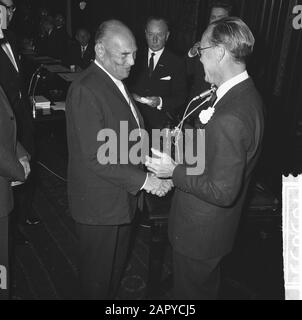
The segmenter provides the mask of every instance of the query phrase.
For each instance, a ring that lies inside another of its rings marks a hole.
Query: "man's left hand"
[[[30,167],[29,160],[27,156],[23,156],[25,157],[21,157],[19,160],[22,165],[24,169],[25,174],[25,178],[26,180],[29,175],[31,170]]]
[[[161,101],[160,97],[153,96],[149,97],[149,96],[145,98],[149,100],[149,101],[150,102],[146,103],[148,105],[152,107],[152,108],[156,108],[160,105]]]
[[[177,165],[175,161],[168,155],[152,148],[152,153],[157,157],[155,158],[147,156],[146,157],[146,162],[145,164],[149,171],[155,173],[157,177],[162,178],[167,178],[172,177],[173,173],[174,170]]]

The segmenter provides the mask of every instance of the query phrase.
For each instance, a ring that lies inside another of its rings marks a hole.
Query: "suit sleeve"
[[[25,175],[23,167],[19,161],[17,156],[13,151],[12,153],[12,148],[9,147],[10,143],[9,142],[3,140],[8,138],[6,137],[5,139],[4,135],[0,135],[0,176],[4,177],[11,181],[25,181]],[[13,140],[11,143],[14,143]],[[0,123],[1,125],[1,120]]]
[[[172,84],[171,92],[169,95],[165,96],[161,96],[161,97],[163,101],[163,106],[162,110],[165,111],[173,111],[184,105],[186,99],[187,93],[187,87],[186,82],[187,78],[186,73],[186,68],[185,64],[184,59],[178,59],[174,66],[173,64],[173,68],[172,79],[171,78]]]
[[[215,120],[217,123],[204,134],[209,135],[208,140],[206,136],[205,154],[205,169],[203,173],[198,175],[187,175],[187,171],[188,167],[184,165],[178,165],[173,172],[173,179],[174,185],[184,191],[192,194],[202,200],[215,205],[223,207],[228,207],[232,205],[237,198],[240,192],[245,172],[246,162],[247,146],[246,148],[248,137],[244,125],[240,119],[232,115],[226,115]]]
[[[104,117],[101,110],[101,106],[97,105],[96,99],[87,87],[80,85],[72,89],[68,98],[66,111],[67,123],[68,126],[73,126],[80,149],[80,151],[88,167],[95,172],[95,174],[120,187],[125,189],[130,193],[135,194],[140,190],[144,183],[146,178],[146,173],[135,166],[130,164],[119,164],[119,158],[116,164],[100,164],[97,154],[99,149],[104,142],[97,141],[98,134],[101,129],[105,129],[104,124]]]
[[[16,150],[18,159],[22,158],[23,157],[27,157],[29,161],[31,158],[31,156],[30,155],[18,141],[17,143]]]

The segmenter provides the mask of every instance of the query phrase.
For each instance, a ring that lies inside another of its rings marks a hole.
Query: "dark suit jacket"
[[[33,127],[30,110],[29,103],[22,76],[22,69],[20,63],[15,39],[13,34],[7,31],[4,32],[4,33],[12,49],[19,71],[16,70],[8,57],[2,48],[0,46],[0,83],[7,97],[15,115],[17,124],[17,139],[32,156],[34,152]]]
[[[132,220],[136,209],[137,201],[136,194],[143,185],[146,177],[141,165],[125,164],[120,164],[120,121],[127,121],[129,131],[139,128],[126,100],[110,77],[93,62],[87,69],[83,71],[77,80],[72,83],[68,93],[66,105],[67,134],[69,155],[68,172],[68,189],[69,203],[72,215],[77,222],[92,225],[116,225],[128,223]],[[117,133],[117,152],[113,151],[117,156],[117,164],[101,165],[97,159],[98,149],[105,143],[96,140],[100,129],[111,129]],[[125,154],[135,142],[129,142],[129,147],[123,144]],[[137,109],[137,112],[142,127],[143,121]]]
[[[215,106],[216,110],[212,118],[205,127],[205,169],[202,175],[186,175],[186,167],[182,165],[177,166],[173,173],[173,181],[176,188],[172,204],[169,221],[169,238],[175,250],[188,257],[199,259],[208,259],[223,256],[231,250],[251,175],[259,155],[264,123],[263,116],[263,104],[251,78],[250,78],[234,86]]]
[[[95,58],[95,51],[93,43],[89,43],[84,53],[83,57],[82,59],[81,52],[81,45],[77,42],[71,47],[70,60],[69,64],[71,65],[75,65],[81,67],[81,69],[86,69],[91,63]]]
[[[13,181],[24,181],[25,175],[23,167],[18,159],[28,154],[16,140],[16,124],[14,115],[7,98],[0,85],[0,218],[7,216],[13,210],[13,199],[12,190],[10,184]]]
[[[141,55],[138,55],[134,70],[131,74],[131,91],[141,96],[160,96],[163,101],[163,107],[161,111],[143,104],[137,103],[143,117],[147,128],[152,129],[156,128],[161,129],[167,122],[171,120],[169,116],[175,117],[178,112],[182,113],[187,93],[186,88],[186,77],[184,60],[174,54],[166,48],[165,48],[152,74],[150,79],[148,75],[148,50],[144,50]],[[165,77],[170,77],[170,80],[160,80]]]

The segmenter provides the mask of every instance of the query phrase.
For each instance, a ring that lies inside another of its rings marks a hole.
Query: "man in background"
[[[29,160],[28,162],[29,155],[17,141],[17,133],[15,117],[8,100],[1,86],[0,87],[0,269],[1,274],[0,299],[10,299],[10,281],[11,275],[10,264],[10,260],[12,256],[11,245],[11,238],[10,219],[13,208],[13,194],[11,184],[16,182],[20,183],[25,181],[30,171]]]
[[[91,36],[88,30],[84,28],[79,28],[76,33],[76,43],[71,47],[70,60],[70,65],[74,65],[76,70],[83,70],[87,68],[94,59],[95,57],[94,45],[93,44],[90,40]]]
[[[145,32],[147,48],[139,52],[134,70],[131,76],[131,89],[137,103],[146,125],[146,127],[149,132],[153,129],[162,129],[167,123],[175,121],[177,114],[183,110],[187,92],[186,91],[185,64],[183,60],[168,49],[166,45],[170,34],[167,21],[160,17],[152,17],[147,20]]]
[[[34,156],[35,152],[34,143],[34,130],[30,110],[31,110],[23,79],[16,40],[13,33],[5,29],[0,36],[0,83],[7,97],[15,115],[17,126],[17,138],[30,155],[32,171],[25,184],[19,186],[14,189],[16,215],[19,223],[32,224],[38,224],[39,220],[33,211],[32,204],[33,196],[35,185],[34,172]],[[0,0],[0,5],[6,8],[6,19],[8,29],[16,8],[12,0]],[[28,242],[20,232],[17,232],[17,243],[24,244]]]
[[[167,21],[161,17],[151,17],[146,21],[145,34],[147,47],[139,52],[134,70],[131,76],[131,90],[144,120],[152,144],[152,129],[158,129],[169,128],[177,125],[178,114],[182,114],[187,93],[184,60],[179,57],[166,47],[170,34]],[[145,194],[145,205],[144,214],[141,221],[142,225],[149,225],[149,217],[155,214],[166,216],[170,206],[171,192],[167,197],[159,198],[149,194]]]

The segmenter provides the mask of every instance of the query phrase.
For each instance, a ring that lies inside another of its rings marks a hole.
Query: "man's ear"
[[[226,54],[226,51],[224,47],[222,46],[217,46],[215,49],[217,54],[217,58],[218,62],[221,62],[224,58]]]
[[[168,41],[168,40],[170,33],[168,30],[166,37],[166,41]]]
[[[96,55],[101,59],[102,59],[105,53],[105,49],[103,44],[102,42],[98,42],[97,44],[96,42],[95,49]]]

